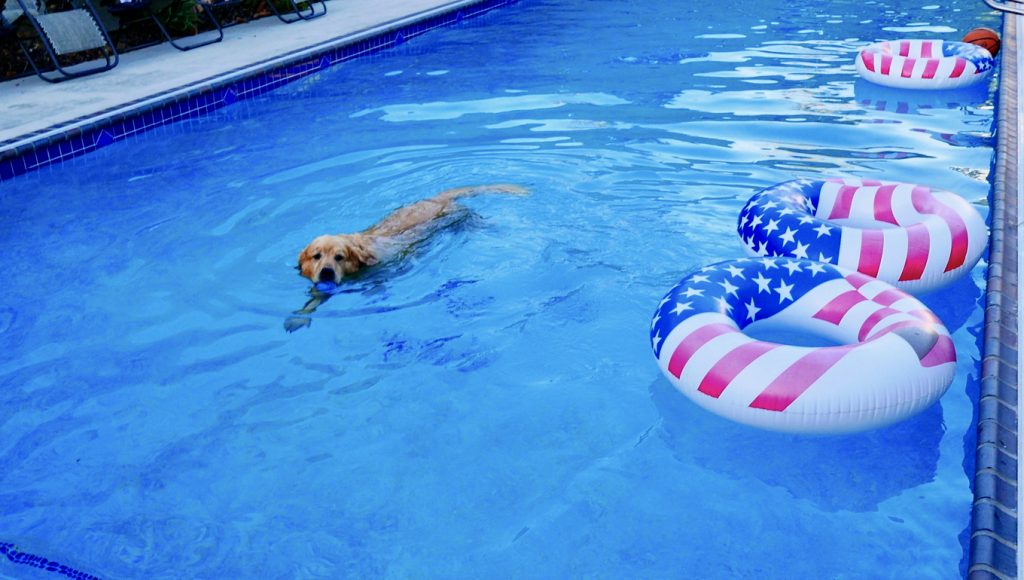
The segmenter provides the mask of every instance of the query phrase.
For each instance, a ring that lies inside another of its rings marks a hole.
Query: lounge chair
[[[58,12],[46,13],[32,0],[5,0],[2,16],[6,26],[13,27],[20,18],[25,17],[34,29],[53,69],[36,62],[24,40],[15,33],[15,38],[36,74],[47,82],[58,82],[109,70],[118,64],[119,56],[103,24],[89,0],[76,0],[80,7]],[[69,65],[64,57],[86,51],[99,51],[99,55],[85,62]]]
[[[238,4],[242,0],[195,0],[195,5],[213,26],[213,30],[200,33],[183,42],[184,38],[174,38],[170,33],[160,18],[158,13],[151,8],[152,0],[133,0],[110,5],[108,9],[110,13],[117,16],[125,26],[134,20],[151,20],[157,27],[166,40],[176,49],[185,51],[221,41],[224,37],[223,26],[214,14],[213,9]]]
[[[276,6],[274,0],[266,0],[265,3],[280,20],[286,23],[291,23],[303,20],[310,20],[325,15],[327,10],[326,5],[323,0],[287,0],[291,7],[290,11],[282,13]]]

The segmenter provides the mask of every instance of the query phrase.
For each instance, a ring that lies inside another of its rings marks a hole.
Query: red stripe
[[[901,74],[902,78],[910,78],[912,75],[914,67],[916,63],[916,59],[912,58],[907,58],[904,62]]]
[[[845,280],[852,286],[857,290],[873,280],[875,278],[856,272],[854,272],[845,276]]]
[[[855,305],[868,300],[856,290],[851,290],[839,295],[827,304],[812,317],[814,318],[838,325],[847,312]]]
[[[813,350],[789,367],[774,380],[755,398],[750,407],[773,411],[783,411],[808,389],[853,348],[852,347],[827,347]]]
[[[716,337],[732,332],[738,332],[735,328],[727,324],[709,324],[702,326],[685,337],[672,354],[668,368],[669,372],[678,379],[687,363],[699,348]]]
[[[928,260],[930,248],[930,236],[926,226],[922,224],[916,224],[906,228],[908,240],[907,256],[904,267],[899,279],[900,281],[919,280],[922,276]]]
[[[889,75],[890,73],[892,61],[892,56],[886,54],[882,56],[882,62],[881,73],[884,75]]]
[[[872,329],[883,319],[895,314],[900,314],[902,311],[886,307],[877,310],[873,313],[865,320],[860,329],[858,335],[858,341],[863,342]]]
[[[892,198],[897,185],[891,184],[889,185],[881,186],[877,191],[874,201],[874,214],[876,220],[896,225],[899,225],[893,213]]]
[[[952,238],[952,245],[949,259],[944,271],[948,272],[965,264],[969,241],[966,223],[961,216],[954,210],[940,201],[925,187],[915,187],[912,193],[912,202],[916,210],[923,214],[937,215],[948,225]]]
[[[714,365],[700,383],[698,391],[717,399],[725,389],[735,378],[741,372],[756,359],[781,345],[764,342],[751,342],[740,346],[729,352],[718,361]]]
[[[864,65],[867,70],[871,72],[875,72],[873,54],[866,51],[861,53],[861,58]]]
[[[896,289],[888,289],[873,297],[872,301],[883,306],[887,307],[904,298],[908,295]]]
[[[900,41],[899,46],[899,50],[898,55],[904,57],[908,57],[910,52],[910,41]]]
[[[877,277],[879,270],[882,257],[884,241],[884,236],[882,230],[873,230],[867,229],[862,231],[862,240],[858,270],[859,272],[873,277]]]
[[[843,219],[848,218],[851,210],[854,195],[860,189],[856,186],[842,185],[836,195],[836,199],[828,219]]]
[[[925,68],[922,75],[922,78],[927,79],[932,79],[934,78],[939,66],[939,59],[928,59],[926,62]]]
[[[932,57],[933,44],[932,41],[923,41],[921,44],[921,58],[931,59]]]
[[[922,366],[927,367],[932,367],[956,361],[956,354],[954,344],[950,337],[944,335],[940,335],[936,343],[931,350],[921,361]]]
[[[952,71],[949,76],[949,78],[959,78],[965,70],[967,63],[967,61],[961,57],[956,57],[954,67]]]

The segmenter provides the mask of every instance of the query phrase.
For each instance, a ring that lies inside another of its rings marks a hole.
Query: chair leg
[[[282,22],[291,23],[301,20],[311,20],[325,15],[327,10],[326,5],[322,0],[308,0],[306,9],[300,8],[300,2],[293,0],[289,0],[292,7],[293,11],[284,15],[277,9],[272,0],[266,0],[267,4],[274,13]],[[316,9],[319,4],[320,10]]]
[[[147,4],[146,9],[150,17],[156,24],[162,34],[173,47],[181,51],[186,51],[203,46],[219,42],[223,40],[224,35],[222,26],[208,5],[200,0],[195,3],[207,18],[215,27],[216,35],[215,37],[197,41],[190,43],[181,43],[179,38],[173,38],[160,20],[153,12]]]

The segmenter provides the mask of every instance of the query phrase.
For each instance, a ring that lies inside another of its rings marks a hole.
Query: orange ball
[[[964,37],[962,42],[974,44],[986,49],[994,56],[997,54],[1000,48],[1000,42],[999,35],[992,29],[983,27],[979,27],[968,32]]]

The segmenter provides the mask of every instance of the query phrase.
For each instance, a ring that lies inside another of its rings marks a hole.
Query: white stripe
[[[837,264],[852,270],[856,270],[859,264],[861,249],[861,234],[860,230],[842,225],[841,230],[841,239],[838,259]]]
[[[818,204],[814,216],[827,221],[837,198],[838,191],[842,184],[829,181],[825,181],[820,190]]]
[[[937,79],[949,79],[953,72],[956,62],[956,58],[941,58],[935,77]]]
[[[948,224],[937,216],[929,215],[922,221],[929,233],[929,245],[930,249],[928,259],[922,275],[922,279],[927,279],[932,276],[939,276],[943,274],[950,257],[952,246],[952,234]]]
[[[908,252],[909,240],[906,230],[896,227],[883,230],[883,249],[881,262],[877,278],[885,280],[890,280],[894,282],[898,280],[905,266]]]
[[[982,217],[966,199],[952,192],[936,189],[933,193],[938,200],[957,213],[963,221],[967,229],[968,241],[968,246],[965,264],[970,264],[984,249],[987,244],[988,236],[988,229]]]
[[[912,193],[916,186],[915,184],[900,183],[895,189],[892,198],[892,213],[899,225],[903,227],[919,223],[923,221],[923,217],[914,207],[912,201]]]
[[[874,203],[879,188],[876,186],[857,186],[858,188],[852,198],[852,202],[850,208],[849,218],[842,220],[836,220],[836,222],[857,227],[871,227],[877,224],[874,214]]]

